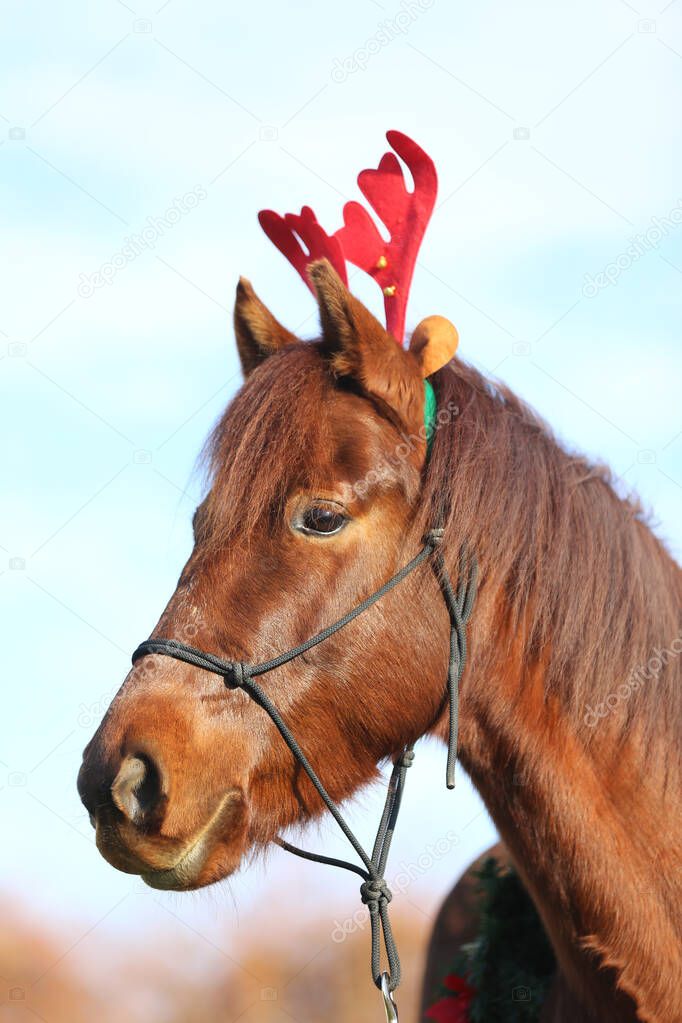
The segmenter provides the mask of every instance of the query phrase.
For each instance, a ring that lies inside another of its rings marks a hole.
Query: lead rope
[[[458,589],[454,591],[442,557],[443,529],[432,529],[426,538],[424,545],[417,555],[376,591],[339,619],[311,638],[269,660],[255,665],[228,661],[172,639],[155,639],[142,642],[133,655],[133,662],[149,654],[163,654],[222,676],[227,688],[241,688],[267,713],[297,762],[307,775],[328,810],[364,865],[299,849],[282,839],[275,839],[281,848],[306,860],[338,867],[355,873],[363,879],[360,889],[361,901],[368,907],[371,929],[371,971],[376,986],[381,989],[388,1022],[398,1020],[392,994],[401,979],[401,966],[388,912],[392,894],[384,875],[404,790],[407,771],[414,761],[413,745],[406,747],[395,761],[380,822],[372,852],[369,856],[333,801],[276,707],[254,678],[287,663],[328,638],[366,610],[397,585],[429,557],[450,617],[450,636],[446,696],[449,706],[449,726],[446,783],[449,789],[454,788],[458,733],[458,704],[459,686],[467,655],[466,626],[472,612],[477,582],[477,562],[463,546],[460,554]],[[388,971],[381,971],[382,936]]]
[[[441,551],[437,550],[435,560],[440,585],[450,617],[450,650],[447,679],[449,710],[449,734],[446,773],[446,785],[448,789],[455,789],[455,770],[458,746],[459,706],[459,686],[466,661],[467,651],[466,625],[470,619],[476,594],[478,574],[478,565],[475,556],[469,556],[467,549],[464,545],[460,552],[459,575],[460,584],[457,593],[454,592],[448,573],[446,572]]]

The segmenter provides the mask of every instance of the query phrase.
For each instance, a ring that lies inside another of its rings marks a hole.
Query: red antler
[[[304,206],[300,215],[287,213],[282,217],[274,211],[264,210],[258,214],[259,222],[265,233],[293,266],[313,293],[314,289],[308,276],[307,269],[312,262],[326,257],[332,264],[343,281],[347,286],[347,278],[344,255],[339,240],[334,236],[328,236],[318,222],[314,213],[310,207]],[[308,251],[304,251],[303,244]]]
[[[435,204],[437,189],[437,177],[433,161],[414,141],[398,131],[389,131],[386,136],[390,146],[403,160],[412,174],[415,189],[408,193],[401,165],[394,153],[385,153],[376,169],[363,170],[358,177],[358,185],[371,207],[390,233],[390,240],[385,242],[367,210],[357,202],[348,202],[343,209],[344,224],[334,235],[328,236],[318,223],[312,209],[303,206],[300,216],[289,214],[282,217],[272,211],[260,211],[259,221],[267,235],[291,263],[312,291],[307,272],[308,265],[317,259],[327,257],[347,285],[345,261],[350,261],[373,277],[383,290],[387,329],[402,345],[408,297],[418,251]]]
[[[347,259],[372,276],[383,289],[387,328],[402,345],[407,304],[417,254],[435,203],[437,188],[437,177],[433,161],[414,141],[398,131],[388,131],[386,137],[393,150],[403,159],[413,177],[414,192],[407,191],[401,166],[394,153],[385,153],[376,169],[363,170],[357,178],[360,190],[390,233],[390,242],[384,242],[374,222],[364,208],[358,202],[348,202],[344,208],[344,226],[336,233]]]

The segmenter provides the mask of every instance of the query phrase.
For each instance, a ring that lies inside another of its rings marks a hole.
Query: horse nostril
[[[125,758],[111,786],[111,793],[114,804],[132,823],[139,825],[146,821],[158,807],[162,798],[160,773],[154,762],[145,756],[138,755]]]

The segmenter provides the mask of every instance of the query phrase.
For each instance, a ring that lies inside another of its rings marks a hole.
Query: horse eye
[[[299,528],[304,532],[322,535],[329,535],[339,532],[347,522],[346,516],[340,512],[326,506],[312,506],[305,511],[301,517]]]

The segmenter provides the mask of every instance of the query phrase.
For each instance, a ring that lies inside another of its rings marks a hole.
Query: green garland
[[[501,868],[495,859],[489,858],[475,875],[478,879],[482,903],[479,935],[475,942],[462,948],[445,983],[446,990],[440,1002],[427,1012],[427,1019],[462,1020],[471,1023],[537,1023],[544,1000],[556,969],[555,957],[534,904],[513,869]]]

